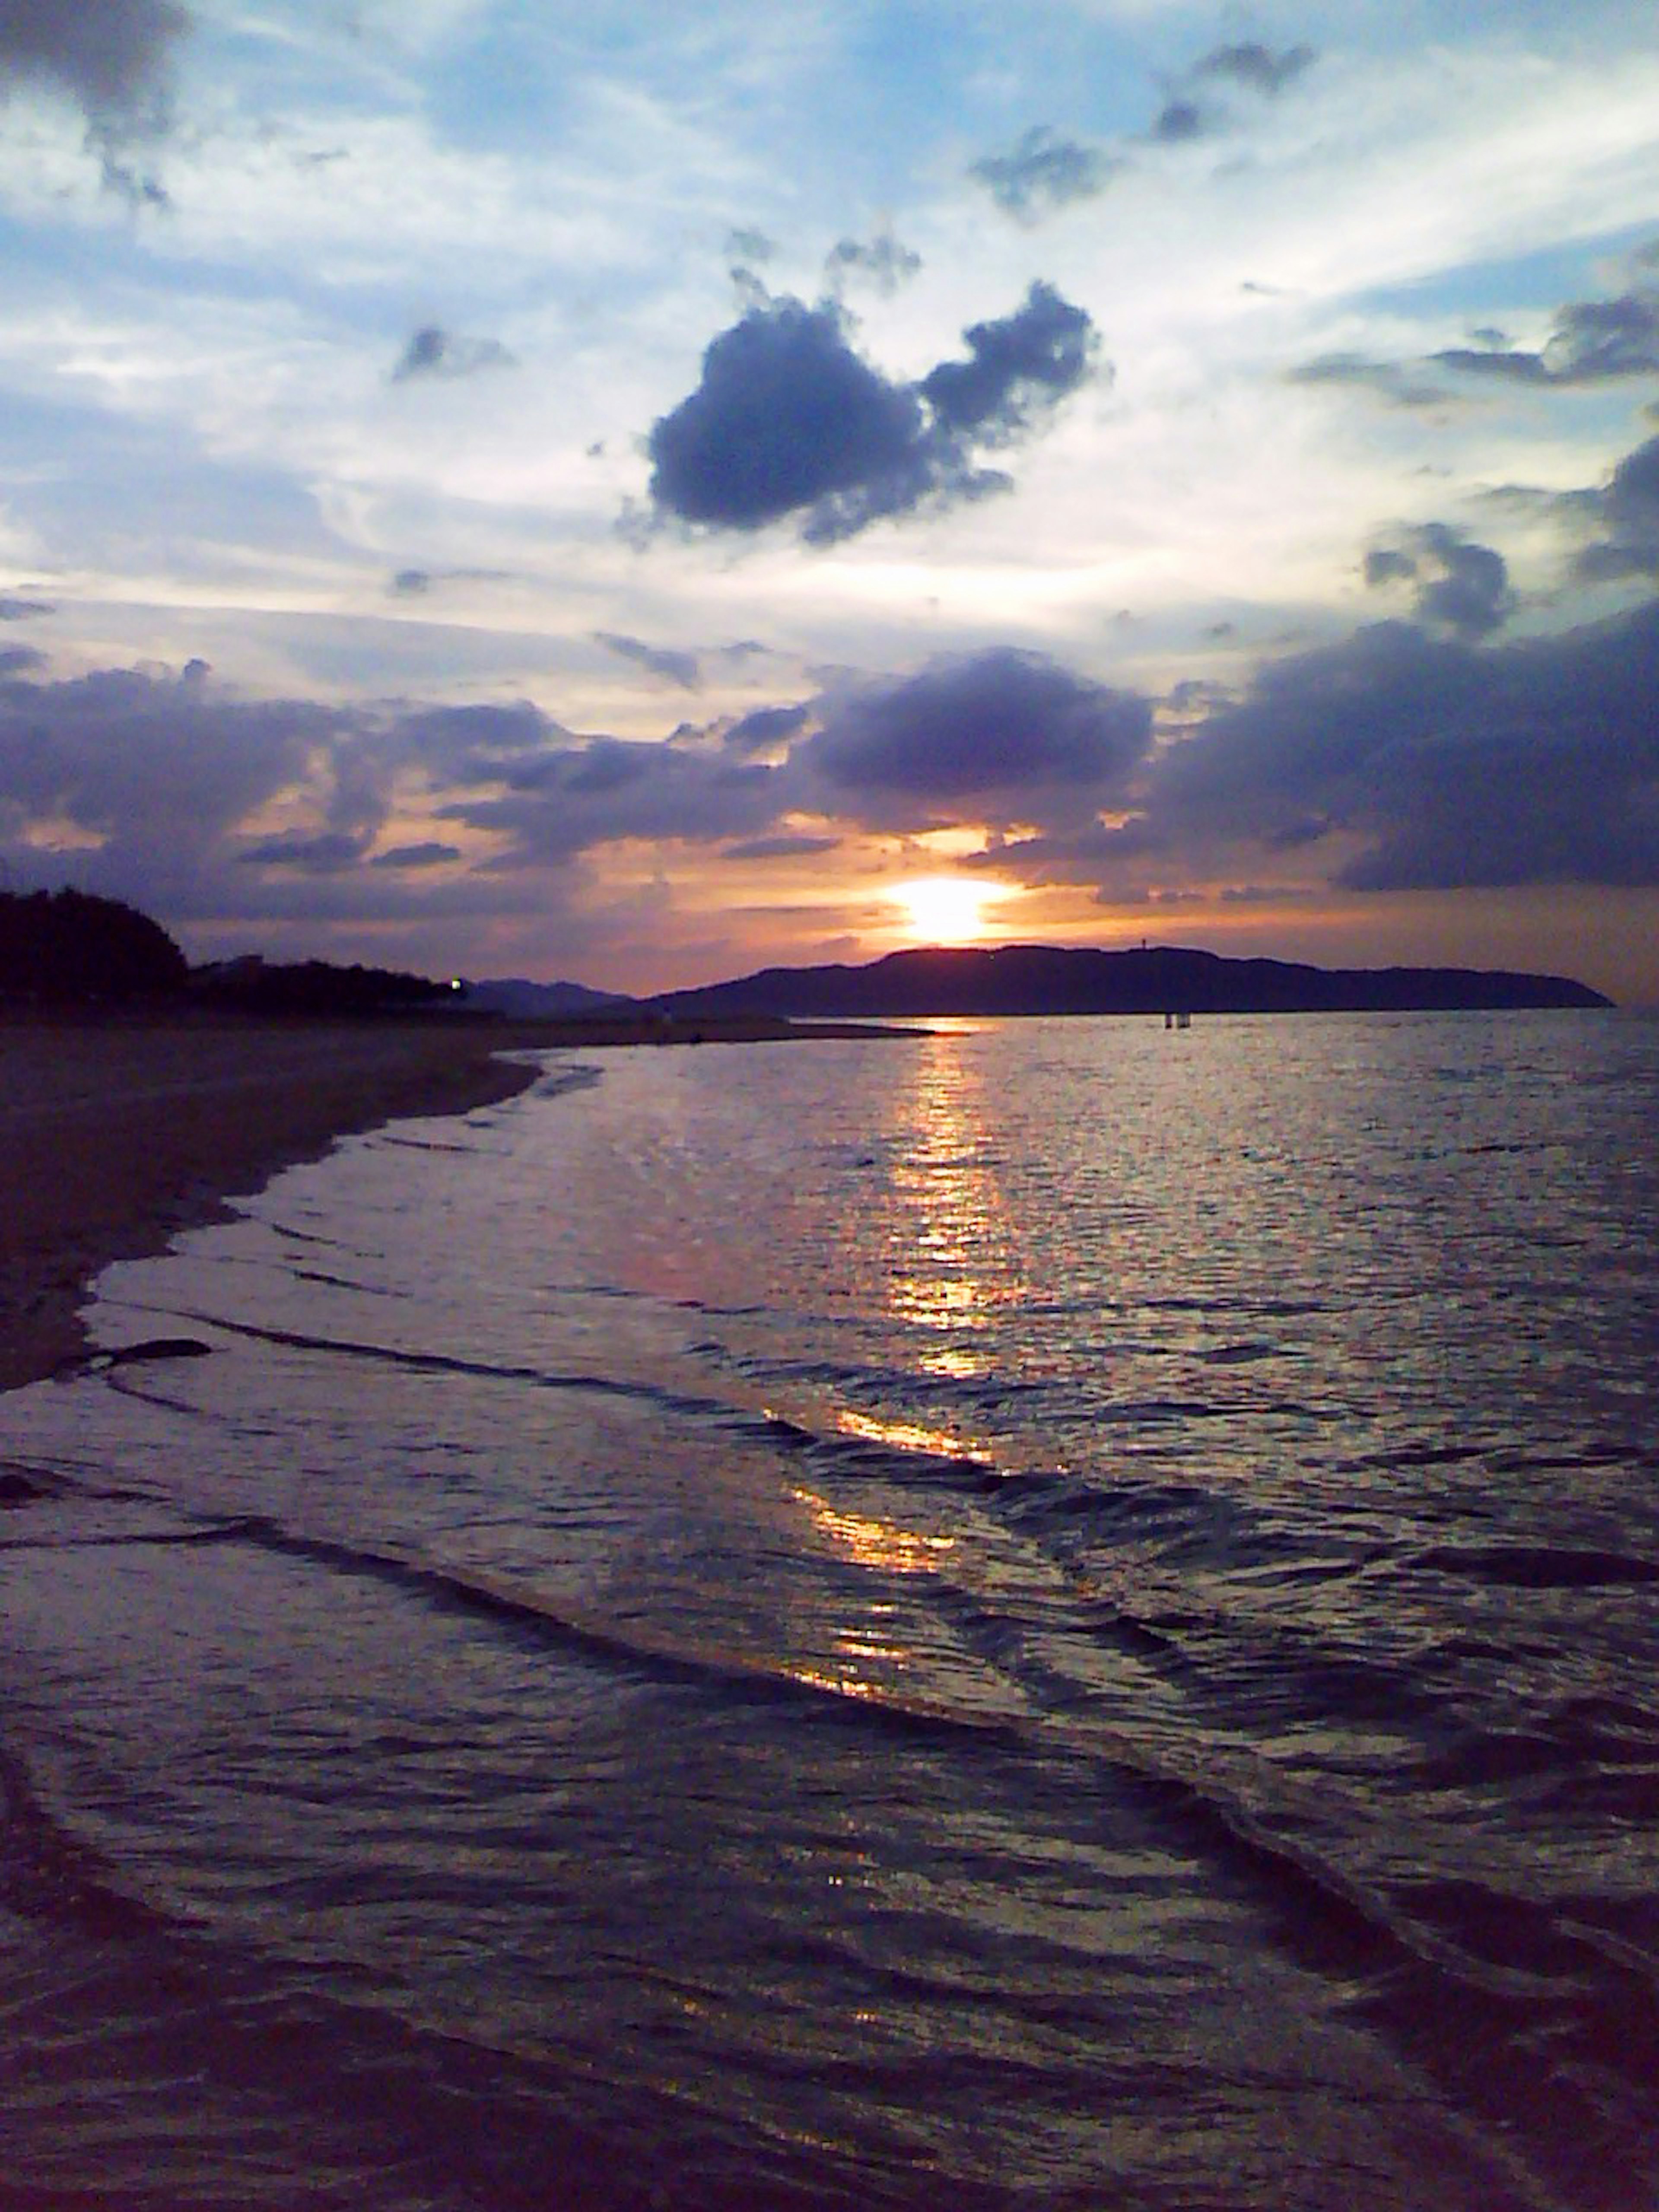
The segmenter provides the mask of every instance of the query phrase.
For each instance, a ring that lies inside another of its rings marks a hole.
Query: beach
[[[469,1024],[258,1024],[159,1018],[141,1021],[33,1021],[0,1026],[0,1389],[50,1376],[86,1349],[76,1315],[88,1281],[107,1262],[161,1250],[180,1229],[211,1217],[225,1198],[258,1188],[278,1166],[325,1152],[337,1137],[402,1115],[456,1111],[508,1095],[532,1080],[532,1069],[500,1058],[501,1035]]]
[[[372,1022],[260,1021],[175,1014],[70,1017],[0,1022],[0,1390],[40,1380],[74,1361],[87,1347],[76,1316],[88,1282],[109,1261],[160,1252],[180,1230],[214,1217],[226,1199],[258,1190],[277,1168],[325,1152],[337,1139],[404,1116],[454,1113],[507,1097],[533,1080],[533,1067],[504,1055],[527,1049],[730,1042],[873,1033],[867,1028],[824,1024],[804,1031],[763,1017],[678,1027],[643,1014],[564,1021],[376,1020]]]

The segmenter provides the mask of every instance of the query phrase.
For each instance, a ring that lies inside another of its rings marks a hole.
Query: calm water
[[[1575,1015],[1206,1020],[1184,1036],[1129,1020],[982,1025],[919,1040],[550,1058],[534,1092],[463,1121],[405,1123],[281,1178],[236,1221],[104,1278],[95,1328],[108,1346],[189,1337],[210,1353],[137,1359],[0,1403],[0,1455],[50,1494],[0,1510],[0,2207],[179,2208],[923,2207],[1625,2212],[1659,2200],[1659,1022]]]

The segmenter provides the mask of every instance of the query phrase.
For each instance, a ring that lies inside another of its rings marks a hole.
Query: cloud
[[[1443,386],[1419,380],[1403,364],[1379,361],[1347,351],[1322,355],[1297,366],[1287,373],[1287,381],[1299,385],[1344,386],[1372,392],[1392,404],[1409,408],[1446,407],[1449,396]]]
[[[1580,580],[1589,582],[1613,580],[1627,576],[1659,575],[1659,437],[1655,437],[1620,459],[1601,491],[1571,495],[1559,504],[1571,513],[1592,516],[1607,534],[1580,552],[1574,567]]]
[[[784,746],[799,736],[811,720],[811,709],[804,703],[758,708],[746,714],[725,731],[720,740],[725,750],[748,758]]]
[[[304,776],[315,751],[350,744],[351,721],[313,703],[227,702],[202,673],[168,674],[109,669],[69,679],[22,680],[30,672],[15,665],[0,672],[0,836],[19,840],[44,822],[71,833],[82,874],[118,896],[148,896],[174,910],[192,910],[200,878],[234,827],[278,792]]]
[[[1157,143],[1169,144],[1187,143],[1203,136],[1213,126],[1212,119],[1194,102],[1184,97],[1168,100],[1155,120],[1151,135]]]
[[[1228,129],[1236,118],[1226,103],[1213,97],[1216,86],[1273,100],[1310,66],[1317,57],[1313,48],[1303,45],[1275,51],[1255,40],[1219,46],[1201,58],[1172,88],[1149,134],[1155,143],[1183,144]]]
[[[1224,45],[1213,50],[1195,64],[1192,75],[1196,78],[1224,81],[1268,97],[1274,97],[1310,67],[1317,57],[1314,49],[1304,44],[1276,52],[1256,41]]]
[[[0,90],[33,83],[45,83],[74,100],[96,132],[151,125],[160,119],[173,49],[191,25],[186,11],[166,0],[9,0],[0,14]]]
[[[1515,608],[1504,557],[1492,549],[1471,540],[1445,524],[1431,523],[1413,528],[1398,542],[1372,550],[1366,556],[1363,570],[1367,585],[1376,589],[1400,580],[1414,585],[1414,610],[1419,620],[1466,639],[1480,639],[1502,626]]]
[[[1009,155],[985,156],[969,165],[969,174],[986,187],[999,207],[1018,222],[1033,223],[1044,214],[1100,195],[1123,165],[1100,149],[1060,136],[1048,126],[1039,125],[1028,129]]]
[[[1457,348],[1440,349],[1431,357],[1435,365],[1457,372],[1528,385],[1548,385],[1553,380],[1540,354],[1514,349],[1498,343],[1474,348]]]
[[[866,243],[848,238],[839,241],[826,258],[825,286],[838,299],[848,277],[857,276],[867,279],[883,297],[891,296],[921,270],[922,256],[898,242],[890,234],[883,233]]]
[[[1496,333],[1492,343],[1478,347],[1444,349],[1431,356],[1437,365],[1458,372],[1536,386],[1577,386],[1659,373],[1659,293],[1644,287],[1612,299],[1571,303],[1559,310],[1552,333],[1540,350],[1534,352],[1507,346]]]
[[[48,603],[16,596],[0,596],[0,622],[14,622],[52,615],[56,611],[54,606]]]
[[[802,833],[781,833],[742,842],[724,848],[721,857],[733,860],[765,860],[815,856],[836,849],[842,842],[837,836]]]
[[[1213,712],[1196,736],[1164,753],[1148,776],[1143,813],[1121,849],[1185,860],[1245,843],[1272,853],[1328,854],[1327,879],[1348,889],[1455,888],[1572,882],[1617,884],[1659,884],[1659,736],[1651,706],[1659,685],[1659,604],[1556,637],[1482,647],[1399,623],[1373,626],[1336,645],[1269,665],[1244,699]],[[1100,842],[1097,861],[1112,858],[1110,838]]]
[[[447,865],[461,860],[463,856],[460,848],[432,840],[392,848],[374,855],[368,865],[378,869],[418,870]]]
[[[955,437],[1001,445],[1029,427],[1032,410],[1053,404],[1078,386],[1090,372],[1094,346],[1094,327],[1086,313],[1067,302],[1049,284],[1034,283],[1022,307],[1011,316],[972,325],[963,333],[970,357],[965,362],[942,362],[916,387],[933,410],[935,420]]]
[[[388,580],[386,589],[395,598],[416,599],[428,596],[441,587],[454,583],[476,582],[497,583],[509,579],[509,570],[473,565],[434,570],[413,567],[398,570]]]
[[[635,636],[598,629],[592,634],[595,641],[652,674],[693,691],[702,685],[702,672],[698,655],[693,652],[653,647]]]
[[[917,503],[928,486],[921,453],[926,425],[921,404],[910,389],[890,383],[852,349],[840,311],[787,298],[753,309],[708,345],[697,391],[654,425],[650,435],[651,495],[659,508],[694,524],[753,530],[800,509],[813,510],[823,526],[857,516],[851,526]]]
[[[1006,444],[1083,380],[1094,365],[1094,329],[1089,318],[1047,284],[1036,283],[1013,315],[974,325],[965,334],[968,360],[942,362],[913,386],[891,382],[854,349],[844,314],[832,301],[811,308],[791,296],[755,306],[707,348],[699,388],[653,427],[651,495],[659,514],[708,527],[754,531],[787,515],[799,515],[805,541],[826,544],[852,535],[877,520],[1006,489],[1006,477],[974,465],[975,446]]]
[[[167,129],[173,53],[191,25],[188,13],[168,0],[8,0],[0,9],[0,95],[40,85],[66,98],[79,108],[86,121],[88,146],[100,159],[105,186],[138,205],[165,206],[167,198],[159,181],[134,164],[134,149]]]
[[[496,866],[568,860],[596,845],[626,841],[712,841],[768,832],[778,811],[778,771],[764,766],[730,762],[720,756],[656,744],[599,736],[525,755],[492,781],[506,787],[450,800],[440,811],[441,817],[507,837],[510,848]]]
[[[295,835],[266,838],[235,854],[238,864],[263,867],[299,870],[307,873],[333,873],[352,867],[365,856],[368,839],[343,832],[322,832],[311,835]]]
[[[433,325],[415,331],[390,374],[393,383],[428,378],[447,380],[463,379],[489,369],[517,366],[516,358],[506,346],[493,339],[470,339]]]
[[[736,228],[728,234],[726,248],[727,258],[732,264],[747,268],[761,265],[770,260],[777,252],[775,242],[765,233],[752,228]]]
[[[942,659],[908,679],[859,683],[826,695],[817,704],[818,730],[792,754],[791,768],[803,772],[823,802],[814,811],[852,815],[868,824],[915,830],[967,813],[998,824],[1085,812],[1122,787],[1151,741],[1152,714],[1146,699],[1085,679],[1042,655],[994,647],[959,659]]]

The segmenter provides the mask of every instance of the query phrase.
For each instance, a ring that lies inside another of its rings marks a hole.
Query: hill
[[[867,965],[769,969],[720,984],[665,994],[656,1002],[678,1018],[762,1012],[782,1016],[850,1018],[1156,1012],[1260,1012],[1458,1010],[1606,1006],[1612,1002],[1585,985],[1558,976],[1440,968],[1332,969],[1261,958],[1234,959],[1197,949],[1160,947],[1120,951],[1009,945],[989,948],[938,948],[896,952]]]
[[[572,981],[538,983],[521,978],[503,978],[465,982],[461,1001],[467,1011],[495,1013],[515,1019],[562,1018],[586,1015],[622,1014],[633,1010],[638,1002],[622,994],[599,990]]]

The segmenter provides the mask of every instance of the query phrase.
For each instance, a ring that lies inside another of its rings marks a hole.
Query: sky
[[[4,0],[0,41],[0,884],[79,887],[143,906],[199,961],[257,951],[653,991],[788,963],[868,959],[915,942],[1176,943],[1346,965],[1420,962],[1571,973],[1629,1002],[1659,1003],[1659,30],[1650,0]]]

